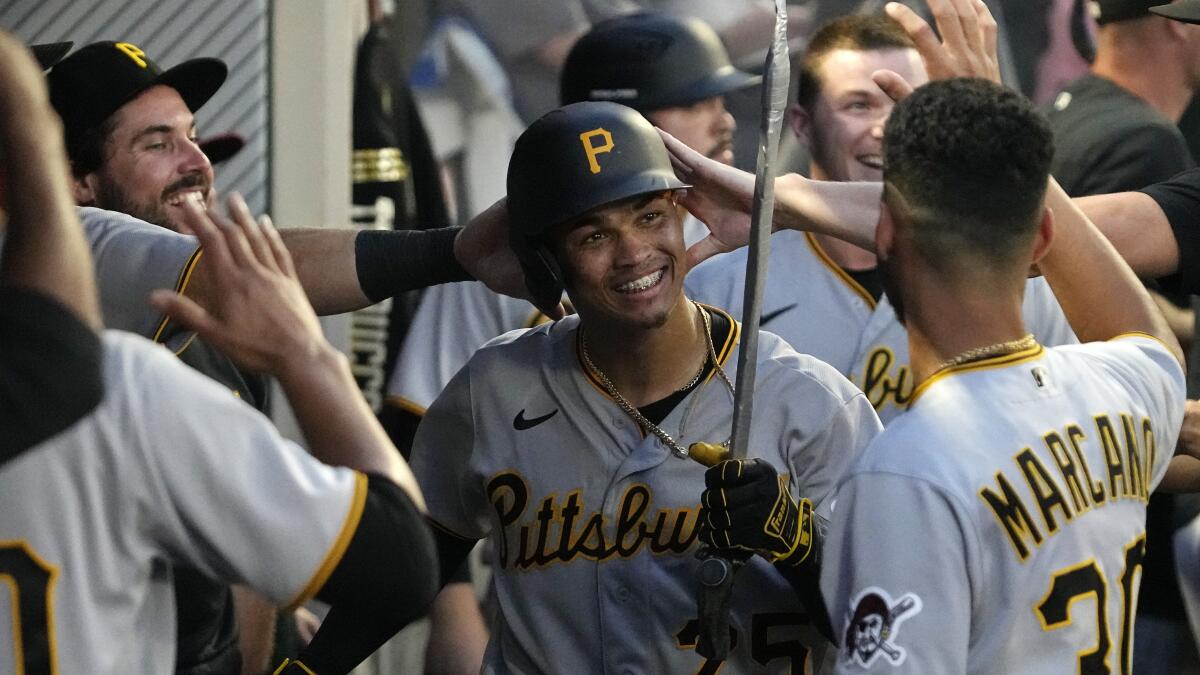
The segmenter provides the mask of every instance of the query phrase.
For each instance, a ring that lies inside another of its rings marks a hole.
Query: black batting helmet
[[[518,138],[508,167],[507,184],[511,242],[525,272],[527,284],[538,306],[551,306],[559,301],[563,289],[560,270],[547,249],[544,235],[554,226],[570,221],[598,207],[635,196],[688,187],[676,178],[665,146],[655,129],[641,114],[625,106],[607,102],[583,102],[560,107],[537,120]]]
[[[614,18],[597,24],[574,45],[565,62],[561,76],[560,97],[563,104],[585,101],[612,101],[624,104],[644,113],[668,107],[685,106],[757,83],[761,79],[735,68],[715,31],[700,19],[675,17],[648,12]]]

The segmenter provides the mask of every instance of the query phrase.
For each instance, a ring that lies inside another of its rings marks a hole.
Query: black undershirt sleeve
[[[0,286],[0,438],[0,463],[66,429],[95,408],[103,398],[102,345],[99,336],[65,307],[46,295],[26,289]]]
[[[1179,267],[1176,273],[1158,280],[1163,289],[1169,292],[1200,294],[1200,168],[1183,172],[1170,180],[1147,187],[1141,191],[1155,200],[1168,219],[1179,249]]]
[[[360,522],[340,562],[316,597],[332,606],[329,613],[300,660],[315,672],[325,675],[349,672],[406,625],[425,615],[438,589],[438,567],[434,537],[424,517],[404,490],[386,478],[368,474],[368,494]]]
[[[472,280],[471,276],[462,266],[454,255],[454,239],[462,228],[452,227],[428,230],[364,230],[355,237],[356,270],[361,290],[371,301],[377,302],[405,291],[419,289],[443,283]]]

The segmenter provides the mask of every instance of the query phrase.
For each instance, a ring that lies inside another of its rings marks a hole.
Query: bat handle
[[[726,552],[705,547],[697,555],[702,560],[698,570],[699,592],[698,612],[699,632],[696,651],[705,658],[718,661],[727,660],[731,647],[730,613],[733,584],[736,574],[744,564],[744,560],[730,555]]]

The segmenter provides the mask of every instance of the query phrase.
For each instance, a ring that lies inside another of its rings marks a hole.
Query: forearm
[[[1182,362],[1182,353],[1169,326],[1147,291],[1113,246],[1072,202],[1052,179],[1047,194],[1047,206],[1054,212],[1055,236],[1049,250],[1039,263],[1039,268],[1050,284],[1073,330],[1082,342],[1107,340],[1124,333],[1135,332],[1147,333],[1163,341]]]
[[[1084,197],[1072,200],[1079,208],[1109,240],[1137,275],[1143,278],[1156,278],[1166,276],[1177,271],[1179,264],[1179,249],[1167,218],[1153,198],[1137,191]]]
[[[30,288],[50,296],[70,309],[92,328],[99,328],[101,324],[92,263],[69,189],[69,174],[60,122],[49,103],[44,86],[38,86],[29,91],[8,92],[8,87],[0,87],[5,92],[14,93],[0,108],[0,157],[4,158],[3,172],[8,196],[8,226],[3,260],[0,264],[0,283]]]
[[[796,173],[777,178],[775,191],[774,230],[790,229],[816,232],[838,238],[870,251],[875,250],[875,231],[879,218],[882,187],[881,183],[816,181],[807,179]]]
[[[305,357],[293,359],[286,369],[276,375],[292,407],[311,452],[316,458],[330,465],[345,466],[367,473],[374,473],[387,477],[401,487],[420,508],[424,510],[424,502],[411,470],[402,460],[358,390],[344,355],[325,343],[311,348]]]
[[[454,255],[453,242],[460,228],[396,231],[362,231],[350,229],[329,228],[325,229],[283,229],[280,233],[294,260],[298,276],[315,311],[321,315],[336,314],[360,309],[402,292],[444,283],[472,279]]]

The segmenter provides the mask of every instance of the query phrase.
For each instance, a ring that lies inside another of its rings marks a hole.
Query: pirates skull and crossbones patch
[[[875,587],[868,587],[859,593],[851,604],[852,610],[847,613],[847,621],[844,633],[842,658],[847,662],[869,668],[882,655],[893,667],[903,664],[907,655],[905,650],[894,643],[901,622],[921,612],[922,602],[917,594],[907,593],[894,602],[886,591]]]

